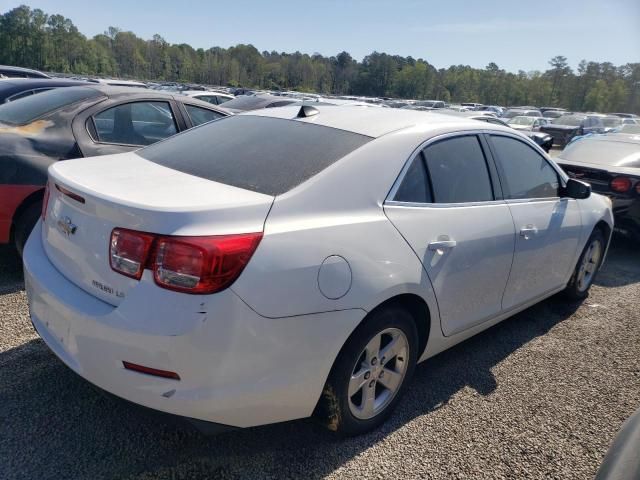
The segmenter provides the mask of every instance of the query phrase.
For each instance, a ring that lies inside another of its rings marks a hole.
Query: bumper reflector
[[[128,362],[122,361],[124,368],[130,370],[150,375],[155,376],[177,380],[180,380],[180,376],[174,372],[156,369],[135,364]]]

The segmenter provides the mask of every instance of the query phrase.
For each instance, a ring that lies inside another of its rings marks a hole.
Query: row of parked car
[[[0,133],[4,138],[1,147],[4,167],[0,173],[0,183],[4,201],[0,211],[0,242],[14,242],[20,252],[38,215],[47,168],[51,161],[132,151],[193,127],[222,117],[247,111],[292,105],[311,106],[331,105],[382,108],[384,104],[353,98],[326,98],[288,92],[279,95],[251,92],[236,97],[218,90],[183,90],[170,85],[160,88],[130,88],[140,86],[119,80],[104,80],[97,82],[52,78],[14,79],[0,80]],[[632,151],[639,127],[635,116],[618,113],[619,126],[608,130],[611,134],[593,139],[567,150],[560,157],[572,165],[571,172],[587,179],[601,191],[615,198],[620,228],[633,233],[640,230],[640,221],[634,196],[640,193],[637,165],[622,156],[623,148],[607,149],[605,156],[598,146],[605,142],[626,142]],[[603,125],[603,115],[565,113],[552,120],[541,115],[552,110],[511,109],[499,117],[491,110],[478,105],[468,105],[462,110],[438,106],[417,105],[418,109],[471,119],[514,129],[526,135],[547,152],[557,143],[568,144],[582,137],[605,132],[605,129],[593,127],[594,123]],[[625,167],[624,171],[579,173],[575,163],[591,158],[582,152],[585,148],[596,152],[599,164],[610,162],[610,167]],[[629,175],[626,182],[619,179],[620,175]]]

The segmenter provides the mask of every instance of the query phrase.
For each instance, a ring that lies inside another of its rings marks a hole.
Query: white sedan
[[[380,108],[290,106],[251,112],[201,126],[137,152],[52,164],[42,218],[24,248],[25,277],[32,323],[51,350],[76,373],[113,394],[157,410],[227,426],[248,427],[316,415],[343,435],[359,434],[380,425],[392,412],[418,363],[562,290],[572,299],[585,298],[605,255],[613,225],[611,203],[580,181],[568,178],[539,147],[510,129],[447,115]]]

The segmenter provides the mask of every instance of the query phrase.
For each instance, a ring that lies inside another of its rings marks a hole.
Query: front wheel
[[[605,247],[605,239],[602,231],[598,229],[593,232],[588,241],[578,261],[570,281],[565,290],[565,294],[570,298],[574,300],[584,299],[588,296],[589,290],[595,279],[595,277],[604,257]]]
[[[402,308],[393,306],[383,308],[375,312],[354,332],[337,358],[326,385],[317,412],[328,428],[344,436],[358,435],[374,429],[383,423],[393,411],[413,373],[417,359],[418,344],[416,327],[412,316]]]

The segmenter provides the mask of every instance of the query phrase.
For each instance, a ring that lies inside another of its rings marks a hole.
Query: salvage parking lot
[[[5,248],[0,251],[0,469],[2,478],[129,478],[133,479],[354,477],[391,478],[592,478],[619,426],[640,404],[640,255],[635,244],[618,237],[589,298],[581,304],[570,304],[559,298],[551,298],[418,366],[411,388],[388,423],[379,430],[359,438],[339,440],[311,421],[300,421],[208,437],[102,394],[66,368],[46,347],[30,326],[20,265],[15,255]]]

